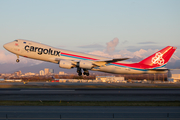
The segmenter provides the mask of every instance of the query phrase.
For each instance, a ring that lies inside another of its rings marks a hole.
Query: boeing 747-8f
[[[58,49],[47,45],[35,42],[21,39],[18,39],[14,41],[6,44],[3,47],[7,50],[17,55],[17,59],[16,62],[19,62],[19,56],[22,56],[28,58],[40,60],[54,63],[59,64],[59,67],[69,69],[73,68],[77,68],[77,72],[80,77],[82,75],[82,71],[83,69],[83,74],[89,76],[89,72],[88,70],[98,71],[111,73],[122,74],[146,74],[163,73],[167,72],[167,69],[163,67],[167,64],[167,63],[175,51],[177,47],[169,46],[168,46],[141,61],[137,63],[133,63],[123,62],[122,61],[127,59],[129,58],[124,58],[112,59],[104,57],[97,56],[83,53],[66,50],[62,49]]]

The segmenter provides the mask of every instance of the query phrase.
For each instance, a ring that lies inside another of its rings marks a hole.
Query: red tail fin
[[[175,51],[176,49],[177,48],[172,46],[169,46],[165,47],[165,48],[161,50],[146,58],[140,62],[139,63],[148,65],[156,67],[162,66],[167,63]]]

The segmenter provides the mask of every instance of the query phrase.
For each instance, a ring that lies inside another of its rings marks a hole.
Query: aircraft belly
[[[163,74],[169,72],[167,71],[152,71],[150,70],[146,73],[151,74]]]
[[[91,70],[106,72],[110,73],[123,74],[139,74],[146,73],[146,71],[134,70],[129,68],[119,67],[111,65],[112,66],[99,67],[99,69],[96,68]]]

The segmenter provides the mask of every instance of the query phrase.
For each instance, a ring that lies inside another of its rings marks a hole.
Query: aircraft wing
[[[97,60],[93,61],[93,64],[96,66],[106,66],[106,64],[116,62],[126,60],[130,58],[117,58],[115,59],[111,59],[101,60]]]
[[[117,58],[115,59],[109,59],[103,60],[105,59],[101,60],[95,60],[89,61],[87,62],[92,62],[93,66],[94,67],[101,66],[105,66],[106,64],[116,62],[126,60],[130,58]],[[54,60],[59,61],[63,60],[71,62],[73,65],[77,65],[79,61],[80,62],[82,60],[77,60],[63,59],[57,58]]]

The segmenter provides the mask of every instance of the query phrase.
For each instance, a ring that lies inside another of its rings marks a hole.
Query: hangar
[[[170,69],[168,72],[168,81],[175,82],[180,82],[180,69]]]
[[[110,76],[96,76],[96,79],[97,81],[106,82],[110,83],[109,82],[111,83],[113,82],[117,83],[118,82],[124,83],[128,82],[124,80],[124,77],[120,77]]]

